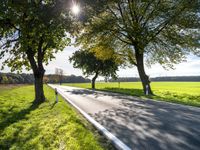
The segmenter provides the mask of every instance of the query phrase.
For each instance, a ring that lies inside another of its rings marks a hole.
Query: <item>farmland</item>
[[[142,90],[142,86],[140,82],[122,82],[119,84],[118,82],[114,82],[106,83],[97,82],[96,85],[96,89],[99,90],[104,90],[108,91],[121,93],[129,95],[137,96],[143,98],[149,98],[157,100],[165,101],[170,102],[177,103],[194,106],[200,107],[200,82],[152,82],[152,89],[155,95],[151,96],[146,96],[144,95]],[[86,88],[91,88],[91,84],[89,83],[76,83],[72,84],[65,84],[63,85],[72,86]]]

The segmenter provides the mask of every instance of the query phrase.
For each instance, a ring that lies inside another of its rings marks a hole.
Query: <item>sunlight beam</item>
[[[80,10],[80,9],[79,5],[75,4],[74,4],[71,9],[74,15],[75,13],[75,15],[79,14]]]

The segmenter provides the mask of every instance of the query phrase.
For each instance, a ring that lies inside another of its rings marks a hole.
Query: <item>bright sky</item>
[[[184,62],[175,66],[176,69],[174,70],[165,70],[159,65],[158,64],[154,65],[150,68],[146,68],[146,73],[151,76],[149,77],[164,76],[183,76],[196,75],[200,75],[200,57],[192,56],[188,56],[187,62]],[[50,62],[48,66],[45,66],[46,72],[46,74],[52,74],[55,72],[55,68],[61,68],[63,69],[65,74],[68,75],[74,74],[75,75],[82,75],[82,71],[79,69],[74,69],[72,63],[71,65],[68,59],[77,49],[73,47],[67,47],[63,50],[65,51],[60,52],[55,55],[57,57],[52,61]],[[138,74],[136,68],[128,68],[124,69],[120,69],[117,74],[121,77],[138,77]],[[8,67],[4,67],[6,68],[0,72],[10,72],[10,70]],[[0,68],[2,64],[2,60],[0,60]],[[27,73],[29,73],[25,70],[22,72]],[[28,72],[31,73],[33,72]]]

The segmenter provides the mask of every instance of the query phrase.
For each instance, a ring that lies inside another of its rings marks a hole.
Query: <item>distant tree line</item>
[[[200,76],[170,76],[166,77],[157,77],[150,79],[153,81],[188,81],[199,82],[200,80]]]
[[[167,77],[165,76],[163,77],[158,77],[150,78],[150,81],[178,81],[193,82],[200,82],[200,76],[167,76]],[[133,82],[140,81],[140,78],[134,77],[121,77],[116,80],[117,79],[110,79],[109,82]]]
[[[34,82],[34,78],[33,74],[28,74],[22,73],[24,74],[7,73],[0,73],[0,84],[33,84]],[[62,79],[62,83],[83,83],[90,82],[90,79],[87,79],[81,76],[69,75],[71,76],[63,76]],[[44,83],[58,83],[60,82],[58,76],[53,74],[51,74],[44,76],[44,80],[43,78]]]
[[[121,78],[114,79],[110,79],[107,81],[112,82],[133,82],[140,81],[140,78],[134,77],[119,77]]]
[[[90,79],[85,78],[81,76],[69,75],[71,76],[64,76],[64,74],[61,80],[62,83],[85,83],[90,82]],[[43,80],[45,81],[43,82],[54,83],[60,83],[60,77],[58,75],[50,74],[51,75],[46,75]]]
[[[0,73],[0,83],[3,84],[30,84],[31,82],[31,85],[34,81],[34,79],[33,74],[23,74],[25,73],[21,74],[7,73]]]
[[[21,73],[23,74],[7,73],[0,73],[0,84],[33,84],[34,82],[34,78],[33,74],[29,74]],[[158,77],[150,78],[151,81],[175,81],[196,82],[200,82],[200,76],[169,76],[165,77]],[[77,76],[73,75],[67,76],[63,75],[61,82],[64,83],[87,83],[91,82],[91,80],[83,77],[81,76]],[[45,75],[43,80],[45,84],[46,83],[60,83],[60,79],[59,79],[58,75],[54,74],[48,74],[50,75]],[[112,82],[133,82],[140,81],[140,78],[136,77],[121,77],[117,79],[110,79],[107,81]]]

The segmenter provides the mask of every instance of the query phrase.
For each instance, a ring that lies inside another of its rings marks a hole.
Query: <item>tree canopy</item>
[[[100,59],[95,56],[95,52],[93,52],[86,50],[79,50],[74,53],[72,57],[70,57],[70,62],[74,62],[73,63],[74,68],[78,68],[82,69],[84,75],[88,76],[93,75],[94,75],[93,79],[92,80],[92,88],[95,88],[95,81],[98,76],[103,76],[107,77],[112,76],[110,77],[116,78],[116,72],[118,69],[119,64],[116,61],[114,57],[106,59]]]
[[[126,55],[127,59],[132,65],[136,66],[143,85],[144,92],[148,89],[148,93],[152,93],[150,86],[149,78],[146,74],[144,66],[144,61],[149,66],[155,63],[159,63],[166,68],[173,68],[173,64],[177,64],[185,60],[185,56],[191,53],[198,55],[200,54],[200,27],[200,0],[151,0],[147,1],[143,0],[118,0],[104,1],[102,0],[102,4],[98,6],[98,8],[89,7],[89,10],[86,6],[84,10],[91,14],[88,18],[86,22],[83,22],[84,31],[78,39],[80,44],[87,43],[106,42],[116,50],[119,53]],[[92,6],[89,2],[88,6]]]

